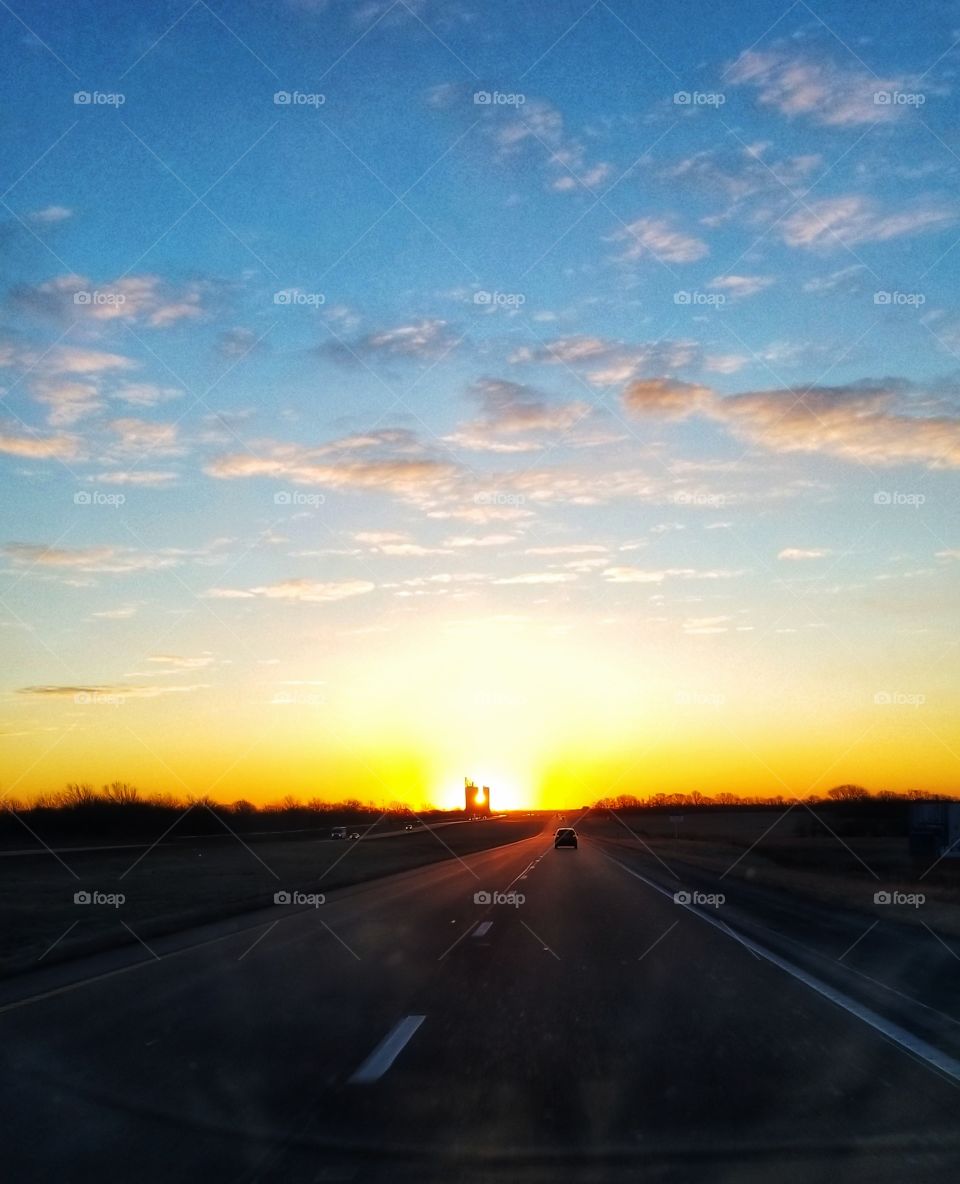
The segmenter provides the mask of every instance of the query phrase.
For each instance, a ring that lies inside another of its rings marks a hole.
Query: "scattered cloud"
[[[779,229],[784,242],[789,246],[815,250],[827,250],[840,246],[849,248],[866,243],[880,242],[939,229],[956,222],[956,210],[924,201],[913,202],[909,208],[898,211],[884,211],[873,199],[852,194],[812,201],[782,220]]]
[[[745,392],[721,397],[706,387],[664,379],[631,383],[624,391],[624,406],[633,414],[675,419],[698,413],[723,423],[735,436],[778,452],[815,452],[870,465],[885,466],[914,462],[934,468],[960,467],[960,417],[942,411],[949,403],[930,403],[916,397],[903,381],[867,382],[837,387],[789,388]],[[930,412],[931,404],[941,410],[939,414]]]
[[[148,656],[148,662],[174,669],[197,669],[204,668],[213,664],[215,659],[213,654],[206,652],[200,655],[194,656],[171,655],[167,654]]]
[[[119,454],[141,456],[177,456],[184,451],[178,437],[178,427],[176,423],[156,422],[130,417],[111,420],[108,426],[116,438],[114,447]]]
[[[207,594],[210,598],[223,599],[263,599],[310,603],[331,603],[373,591],[375,586],[372,582],[361,580],[329,581],[325,582],[302,578],[292,578],[273,584],[244,589],[212,588]]]
[[[68,220],[73,217],[73,209],[60,205],[51,205],[28,213],[29,220],[43,224],[55,224]]]
[[[184,393],[182,389],[174,387],[166,387],[151,383],[125,383],[116,387],[110,392],[111,397],[133,406],[144,407],[150,407],[183,397]]]
[[[116,574],[163,569],[176,566],[181,562],[181,554],[168,549],[155,553],[135,551],[129,548],[105,544],[94,546],[73,548],[49,547],[41,544],[9,543],[1,549],[17,566],[45,568],[72,569],[86,573],[107,573]]]
[[[57,684],[21,687],[17,689],[17,694],[40,699],[68,699],[80,704],[103,704],[129,699],[151,699],[169,695],[189,693],[207,688],[207,684],[200,684],[176,686],[168,685],[140,685],[112,684],[67,685]]]
[[[374,553],[394,557],[420,557],[439,554],[450,554],[447,549],[428,546],[415,542],[409,535],[399,532],[375,531],[363,531],[354,534],[354,539]]]
[[[613,236],[614,241],[623,241],[627,244],[617,259],[623,261],[634,261],[646,258],[651,258],[667,263],[681,264],[695,262],[710,253],[707,244],[697,237],[675,229],[669,219],[652,217],[642,217],[627,225]]]
[[[184,320],[196,320],[204,315],[204,298],[211,286],[203,281],[193,281],[177,286],[154,275],[127,275],[112,281],[97,282],[83,275],[64,274],[39,283],[17,285],[10,291],[10,301],[19,309],[67,323],[116,321],[137,323],[154,328],[165,328]]]
[[[544,545],[527,548],[524,553],[528,555],[545,556],[596,555],[607,553],[610,548],[601,544],[563,544],[559,545]]]
[[[697,364],[701,358],[701,347],[696,341],[664,339],[646,342],[630,343],[592,336],[578,335],[557,338],[532,346],[522,346],[509,356],[511,364],[527,364],[560,365],[582,373],[588,383],[600,387],[620,384],[649,371],[664,373]]]
[[[668,166],[659,175],[674,188],[692,189],[710,199],[723,201],[724,207],[720,212],[706,215],[701,221],[704,226],[715,227],[730,221],[740,212],[760,200],[799,198],[809,188],[812,175],[824,164],[821,155],[816,153],[804,153],[781,158],[771,156],[768,142],[755,142],[735,149],[727,145],[698,151]]]
[[[335,462],[325,461],[326,453],[295,445],[267,444],[260,455],[245,452],[217,458],[207,466],[206,472],[213,477],[225,480],[256,477],[265,477],[328,489],[347,491],[380,491],[415,500],[432,489],[447,485],[457,476],[458,468],[452,463],[428,458],[416,459],[390,458]]]
[[[834,271],[824,275],[810,278],[802,286],[802,290],[807,293],[816,294],[833,293],[838,291],[851,292],[856,291],[862,286],[860,282],[866,269],[864,265],[857,263]]]
[[[780,560],[797,561],[816,560],[830,556],[832,551],[826,548],[799,548],[792,547],[782,549],[778,554],[777,558]]]
[[[347,364],[359,364],[368,358],[377,357],[404,359],[437,360],[455,349],[460,340],[446,320],[425,318],[419,321],[358,336],[348,340],[337,340],[321,346],[321,352],[339,362]]]
[[[137,614],[138,608],[136,604],[123,605],[114,609],[95,611],[91,614],[92,617],[107,620],[124,620],[132,618]]]
[[[744,299],[764,291],[776,282],[775,277],[770,276],[726,274],[714,278],[708,286],[730,295],[732,299]]]
[[[32,392],[37,401],[48,407],[47,422],[54,427],[70,427],[82,419],[102,409],[106,405],[100,395],[100,385],[95,381],[82,381],[75,379],[37,380],[32,385]]]
[[[29,353],[21,356],[20,361],[22,365],[38,368],[41,373],[60,374],[101,374],[134,369],[139,365],[133,359],[114,353],[84,347],[64,346],[56,346],[43,354]]]
[[[25,435],[0,431],[0,453],[34,459],[50,459],[69,460],[78,454],[78,443],[74,438],[66,435],[59,435],[43,437],[35,434]]]
[[[654,415],[671,419],[679,419],[705,409],[715,397],[712,391],[707,387],[667,378],[655,378],[635,381],[627,385],[623,393],[624,407],[633,414],[641,416]]]
[[[544,435],[565,432],[586,418],[591,412],[590,405],[583,402],[551,403],[547,397],[530,387],[500,379],[480,378],[470,389],[469,394],[483,409],[483,417],[463,425],[454,433],[444,438],[446,443],[474,451],[511,452],[526,452],[542,449]]]
[[[768,51],[747,50],[728,69],[726,76],[731,84],[754,87],[763,105],[772,107],[789,117],[805,117],[820,125],[834,127],[851,127],[901,120],[909,110],[905,105],[875,97],[879,94],[889,95],[915,91],[919,81],[906,75],[883,77],[857,66],[841,66],[825,58],[816,58],[776,50]]]
[[[815,452],[878,467],[917,462],[931,468],[960,467],[960,420],[956,416],[912,414],[909,394],[905,394],[901,384],[891,382],[885,385],[858,385],[807,389],[765,390],[729,396],[713,404],[714,412],[738,435],[749,441],[780,452]]]
[[[458,549],[469,548],[502,547],[515,541],[516,536],[506,533],[495,533],[481,536],[453,536],[446,540],[445,546]]]
[[[575,581],[578,577],[574,574],[555,572],[535,572],[533,573],[526,573],[494,580],[493,583],[500,585],[547,585],[567,583]]]
[[[518,105],[488,105],[486,115],[494,124],[493,138],[500,158],[506,160],[516,157],[523,150],[529,150],[535,161],[542,161],[548,171],[547,187],[554,192],[573,192],[583,189],[594,190],[602,186],[614,172],[609,162],[590,160],[584,142],[568,132],[561,112],[549,102],[538,98],[525,96],[525,101]]]
[[[177,481],[180,475],[174,471],[148,470],[136,468],[107,470],[100,473],[95,477],[96,483],[117,486],[133,486],[157,488],[169,485]]]
[[[603,576],[610,583],[634,583],[659,584],[669,579],[696,580],[716,580],[736,578],[745,574],[744,570],[676,568],[654,569],[643,569],[630,566],[612,566],[603,571]]]
[[[704,359],[704,369],[710,373],[731,374],[736,373],[748,365],[751,359],[747,356],[742,354],[719,354],[717,355],[707,355]]]
[[[706,635],[724,633],[729,631],[729,625],[732,620],[731,616],[723,615],[708,617],[697,617],[685,619],[682,624],[683,632],[690,635]]]

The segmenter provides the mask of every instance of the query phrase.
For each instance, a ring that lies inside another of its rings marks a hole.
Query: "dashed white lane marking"
[[[384,1039],[364,1061],[348,1080],[352,1084],[364,1084],[374,1082],[383,1076],[392,1065],[400,1053],[426,1018],[424,1015],[408,1015],[396,1024]]]
[[[473,937],[483,937],[491,928],[493,923],[490,921],[484,921],[477,924],[471,935]]]
[[[690,905],[685,904],[681,906],[727,935],[732,937],[752,953],[789,974],[798,981],[874,1029],[882,1036],[931,1068],[943,1074],[956,1083],[960,1083],[960,1061],[918,1037],[896,1023],[887,1019],[743,935],[735,932],[708,914]],[[612,856],[605,856],[637,879],[669,899],[673,900],[673,893],[643,876]]]

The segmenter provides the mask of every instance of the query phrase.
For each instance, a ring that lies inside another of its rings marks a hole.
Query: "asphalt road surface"
[[[724,927],[716,909],[679,906],[619,847],[585,839],[578,850],[553,850],[552,823],[537,837],[332,893],[321,907],[283,905],[197,936],[165,939],[151,953],[122,951],[19,978],[5,985],[0,1016],[4,1178],[19,1181],[290,1181],[707,1181],[742,1182],[947,1181],[960,1169],[960,1065],[868,1011]]]

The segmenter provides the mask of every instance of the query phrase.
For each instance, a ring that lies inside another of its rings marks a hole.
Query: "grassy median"
[[[540,819],[497,819],[430,828],[420,827],[408,833],[344,842],[315,836],[255,837],[212,836],[186,842],[103,851],[48,852],[0,859],[3,890],[0,900],[0,974],[13,973],[114,945],[177,930],[270,904],[277,890],[323,892],[529,837],[542,828]],[[75,903],[77,893],[91,896],[91,903]]]

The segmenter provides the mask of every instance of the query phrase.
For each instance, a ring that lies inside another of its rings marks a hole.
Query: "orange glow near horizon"
[[[592,623],[572,635],[553,617],[518,619],[477,615],[465,620],[453,614],[396,632],[371,650],[307,639],[284,662],[282,676],[224,666],[224,685],[166,697],[131,698],[119,705],[50,697],[16,704],[35,726],[5,736],[6,778],[0,789],[25,802],[76,781],[99,785],[123,779],[145,792],[269,803],[287,796],[462,809],[464,772],[489,789],[492,810],[573,808],[619,794],[690,793],[799,797],[850,781],[875,789],[956,791],[943,750],[929,738],[951,730],[950,696],[934,697],[922,708],[876,705],[873,682],[854,683],[854,671],[827,695],[816,669],[804,668],[805,651],[797,649],[787,705],[756,659],[734,663],[729,638],[697,637],[697,645],[653,630],[621,634]],[[890,685],[910,685],[906,673],[889,677]]]
[[[859,719],[836,720],[789,742],[771,721],[755,720],[749,730],[715,712],[711,718],[662,717],[655,726],[638,724],[634,743],[592,743],[574,736],[553,751],[508,750],[506,731],[461,730],[467,759],[458,759],[444,741],[440,760],[428,753],[426,734],[401,742],[396,734],[363,744],[333,727],[313,708],[284,707],[282,717],[250,721],[240,741],[201,712],[186,720],[164,703],[165,726],[151,734],[141,703],[106,709],[81,733],[74,733],[67,742],[39,753],[27,737],[8,737],[6,747],[8,778],[2,788],[15,800],[27,801],[76,781],[99,786],[115,780],[130,781],[146,793],[169,793],[181,798],[206,794],[224,803],[243,798],[261,806],[290,795],[302,801],[355,799],[378,804],[401,802],[413,807],[463,808],[463,768],[469,768],[478,786],[478,803],[483,805],[487,785],[493,811],[576,808],[604,797],[628,794],[642,799],[660,792],[800,797],[851,781],[872,789],[956,791],[956,785],[944,772],[933,746],[917,753],[909,720],[890,720],[884,732],[866,730]],[[483,759],[484,748],[500,752],[497,761]],[[159,710],[153,705],[149,723],[156,727]],[[14,786],[19,770],[30,771]],[[130,730],[119,728],[119,713]]]

